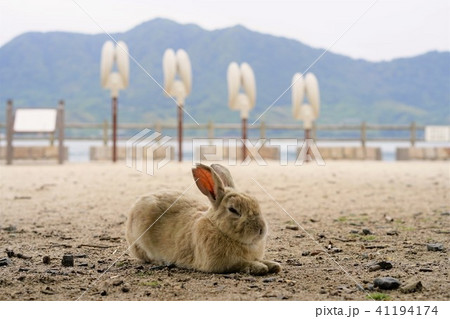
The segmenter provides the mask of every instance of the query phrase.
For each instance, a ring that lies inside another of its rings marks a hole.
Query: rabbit
[[[161,192],[141,197],[131,209],[127,223],[126,237],[132,254],[142,261],[163,264],[174,264],[179,267],[211,273],[221,273],[242,272],[254,275],[264,275],[270,273],[277,273],[281,270],[281,266],[275,262],[263,259],[267,234],[267,225],[262,215],[257,200],[250,196],[236,190],[231,174],[224,166],[217,164],[208,165],[198,164],[192,170],[193,176],[200,191],[207,196],[212,205],[208,207],[191,198],[187,198],[179,192]]]

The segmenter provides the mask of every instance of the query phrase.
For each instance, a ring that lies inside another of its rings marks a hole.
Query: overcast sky
[[[194,23],[211,30],[241,24],[252,30],[296,39],[304,43],[315,47],[326,48],[335,43],[330,50],[348,56],[376,61],[415,55],[433,50],[450,51],[450,0],[356,0],[350,1],[328,0],[293,1],[255,0],[224,1],[204,0],[200,1],[178,0],[73,0],[0,0],[0,46],[22,33],[29,31],[66,31],[86,33],[101,33],[101,29],[78,7],[75,1],[80,5],[108,32],[117,32],[126,31],[138,24],[156,17],[164,17],[183,23]],[[374,1],[376,3],[361,17]]]

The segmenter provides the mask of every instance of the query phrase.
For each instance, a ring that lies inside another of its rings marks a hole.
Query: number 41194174
[[[432,307],[430,306],[409,306],[411,307],[403,306],[378,306],[376,310],[376,312],[380,315],[404,315],[408,314],[411,315],[416,315],[418,316],[430,314],[431,315],[437,315],[438,311],[437,306]]]

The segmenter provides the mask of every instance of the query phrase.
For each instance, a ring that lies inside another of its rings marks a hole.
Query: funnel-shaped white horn
[[[233,62],[229,64],[227,72],[228,94],[229,100],[228,98],[229,106],[230,108],[236,110],[237,106],[236,99],[239,93],[239,89],[241,84],[241,73],[238,64],[235,62]]]
[[[318,118],[320,109],[320,97],[318,81],[315,75],[311,73],[307,73],[305,77],[305,83],[306,95],[308,100],[312,107],[314,112],[315,118]]]
[[[128,48],[126,44],[122,41],[119,41],[115,49],[116,51],[116,57],[118,70],[121,77],[124,88],[128,86],[129,82],[129,59]]]
[[[249,98],[250,104],[250,108],[252,108],[255,106],[256,98],[256,84],[254,74],[252,68],[245,62],[241,64],[241,70],[242,84],[245,91],[245,92]]]
[[[293,117],[298,120],[302,119],[301,118],[300,112],[300,108],[303,102],[305,89],[304,81],[303,76],[299,73],[295,73],[292,79],[291,95],[292,99],[292,109]]]
[[[114,45],[112,41],[108,41],[103,44],[103,45],[101,53],[101,64],[100,68],[101,78],[101,83],[102,87],[106,87],[108,80],[110,74],[113,66],[114,60],[115,49]]]
[[[170,94],[170,92],[172,89],[175,79],[177,65],[175,53],[172,49],[167,49],[164,54],[163,57],[163,62],[164,84],[164,88],[166,92]]]
[[[186,95],[189,95],[191,91],[192,83],[192,76],[191,63],[188,55],[185,50],[181,49],[179,49],[176,54],[177,63],[178,69],[178,73],[184,85],[185,89]]]

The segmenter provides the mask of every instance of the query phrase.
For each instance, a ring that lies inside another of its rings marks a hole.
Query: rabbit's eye
[[[228,210],[232,213],[238,216],[241,216],[238,211],[234,208],[233,207],[229,207]]]

